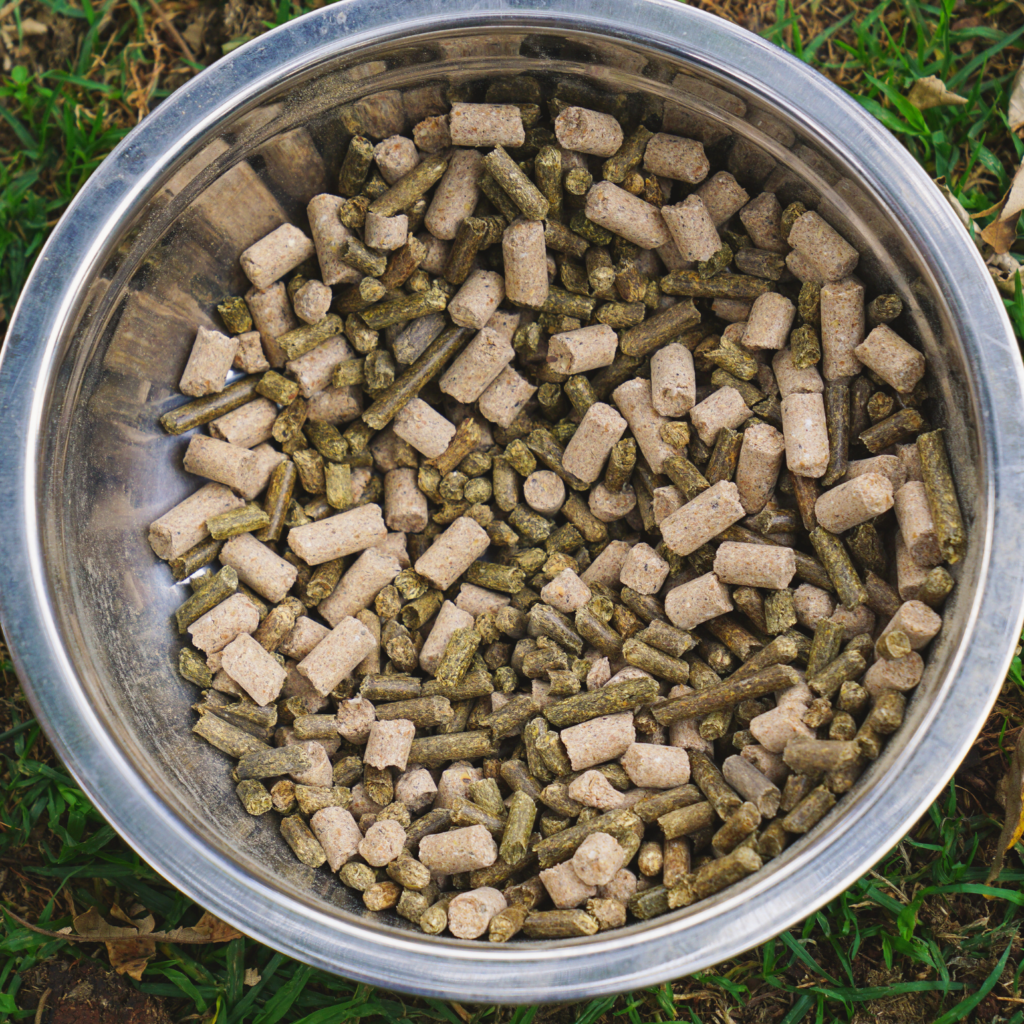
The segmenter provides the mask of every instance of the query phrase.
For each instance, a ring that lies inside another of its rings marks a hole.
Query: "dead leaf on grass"
[[[929,109],[940,106],[962,106],[968,103],[967,99],[948,90],[944,83],[938,77],[933,75],[916,80],[908,93],[907,98],[910,103],[921,110]]]
[[[1024,208],[1024,162],[1015,173],[1009,190],[998,205],[973,216],[980,217],[999,210],[994,220],[982,230],[981,236],[984,241],[991,245],[997,254],[1006,254],[1016,239],[1018,217]]]
[[[156,951],[156,942],[143,935],[143,928],[151,932],[155,923],[151,915],[140,917],[136,923],[116,904],[111,910],[110,916],[129,923],[130,927],[121,927],[108,923],[94,907],[73,919],[76,934],[105,942],[111,966],[119,974],[127,974],[136,980],[140,980],[149,961]]]
[[[257,985],[262,979],[262,978],[259,972],[256,968],[247,968],[245,971],[243,981],[244,985],[250,987]]]
[[[1007,784],[1006,818],[998,841],[996,857],[985,883],[991,886],[997,881],[1003,866],[1007,852],[1024,836],[1024,728],[1019,733],[1011,760]]]
[[[197,941],[224,942],[243,937],[240,932],[206,911],[194,927],[179,928],[167,933],[166,941],[173,942],[190,942]]]
[[[1024,123],[1024,66],[1023,64],[1016,74],[1012,85],[1008,105],[1008,120],[1011,131],[1017,131]]]

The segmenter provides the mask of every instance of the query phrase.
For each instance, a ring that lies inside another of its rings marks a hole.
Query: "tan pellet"
[[[613,836],[604,832],[596,832],[587,837],[580,845],[569,862],[575,875],[582,884],[595,887],[609,884],[623,867],[626,853]]]
[[[652,249],[664,245],[671,237],[659,209],[608,181],[603,181],[591,187],[586,196],[585,214],[591,221],[622,237],[643,249]]]
[[[327,314],[333,297],[331,289],[318,280],[309,280],[295,291],[293,299],[293,307],[296,314],[300,319],[309,324],[316,324]]]
[[[704,622],[732,611],[733,607],[729,590],[712,571],[702,576],[672,589],[665,597],[665,614],[675,626],[689,631]]]
[[[802,252],[794,249],[786,255],[786,268],[802,283],[810,282],[822,285],[826,282],[821,272],[813,262]]]
[[[269,547],[259,541],[248,532],[231,538],[224,545],[219,556],[221,563],[236,570],[239,580],[273,603],[282,601],[297,578],[297,568],[278,555]]]
[[[669,206],[663,206],[661,210],[662,217],[682,258],[688,261],[699,261],[708,260],[722,248],[722,243],[714,222],[703,200],[696,194],[691,194],[683,202]]]
[[[635,378],[622,384],[613,391],[612,396],[616,406],[625,418],[644,457],[655,474],[663,473],[664,460],[675,454],[675,450],[661,439],[660,429],[668,420],[656,411],[653,404],[651,380],[643,378]]]
[[[591,371],[611,364],[615,357],[618,345],[618,337],[612,328],[603,324],[597,324],[550,336],[548,344],[548,361],[554,372],[572,375]]]
[[[450,158],[449,164],[436,189],[424,219],[424,225],[435,239],[450,241],[455,238],[462,221],[473,213],[479,199],[479,184],[483,171],[483,154],[474,149],[456,149]],[[443,269],[443,265],[429,272],[438,273]]]
[[[377,144],[374,149],[374,161],[382,176],[389,185],[393,184],[416,166],[421,161],[416,146],[412,139],[399,135],[394,135]]]
[[[326,388],[312,395],[308,403],[308,419],[312,422],[324,422],[334,424],[350,422],[358,417],[362,410],[362,394],[359,388],[354,386]]]
[[[365,219],[365,244],[370,248],[383,251],[393,251],[404,245],[408,238],[408,217],[404,214],[387,217],[368,212]]]
[[[497,847],[490,833],[481,825],[473,825],[426,837],[420,841],[418,854],[419,860],[434,872],[447,875],[476,870],[492,865],[497,858]]]
[[[270,365],[264,354],[259,332],[254,330],[237,336],[238,346],[232,365],[244,373],[249,374],[261,373],[269,369]]]
[[[539,388],[531,384],[517,373],[511,366],[506,366],[478,400],[478,409],[485,418],[503,429],[508,429]]]
[[[601,772],[594,770],[587,770],[568,785],[568,796],[585,806],[594,807],[602,811],[617,809],[625,806],[623,794],[612,786],[608,780]]]
[[[437,787],[429,771],[425,768],[413,768],[409,767],[399,778],[395,783],[395,799],[405,804],[413,814],[418,814],[424,811],[432,805],[437,793]]]
[[[843,627],[843,641],[847,642],[856,636],[873,632],[875,625],[875,615],[867,606],[861,605],[854,609],[849,610],[841,606],[836,609],[831,617],[834,622]]]
[[[460,609],[450,601],[444,601],[434,621],[433,626],[420,652],[420,668],[429,675],[433,675],[448,642],[457,629],[472,628],[474,621],[474,615]]]
[[[685,785],[690,781],[690,767],[689,756],[684,748],[647,743],[633,743],[621,757],[622,765],[635,785],[642,787],[667,789]]]
[[[371,503],[309,524],[291,529],[288,536],[288,543],[292,550],[309,565],[314,566],[374,546],[384,540],[387,535],[380,506]]]
[[[240,259],[242,269],[257,290],[267,289],[285,275],[316,254],[316,250],[312,240],[308,238],[294,225],[285,223],[242,252]]]
[[[404,848],[406,837],[405,829],[398,821],[391,819],[377,820],[367,831],[365,836],[358,845],[358,854],[372,867],[383,867],[397,858]]]
[[[239,635],[222,649],[222,668],[258,705],[265,706],[278,698],[286,676],[285,668],[255,640],[247,632]]]
[[[340,250],[344,242],[351,237],[351,232],[338,219],[339,208],[346,202],[342,197],[328,194],[313,196],[306,208],[323,284],[328,286],[355,283],[363,277],[362,273],[344,262],[340,257]]]
[[[743,347],[753,350],[782,350],[786,344],[796,313],[795,305],[787,297],[775,292],[769,292],[755,299],[743,338]]]
[[[857,265],[860,256],[856,249],[848,242],[816,212],[810,211],[797,218],[788,237],[789,244],[802,253],[819,269],[826,281],[837,281],[849,276]]]
[[[563,466],[565,470],[586,483],[594,483],[601,475],[610,452],[625,432],[628,422],[610,406],[596,401],[587,411],[565,449],[563,456]],[[560,502],[554,511],[562,507]],[[532,504],[527,494],[526,501]]]
[[[696,193],[705,203],[717,228],[720,228],[749,201],[749,195],[739,184],[733,175],[726,171],[720,171],[702,183]]]
[[[854,351],[857,358],[900,393],[910,393],[925,374],[925,359],[922,353],[909,344],[887,325],[881,324],[874,328]]]
[[[881,514],[893,507],[894,499],[892,485],[888,477],[875,473],[866,473],[832,488],[822,494],[815,503],[815,515],[820,526],[832,533],[839,534]]]
[[[762,193],[743,207],[739,213],[739,218],[755,247],[782,255],[788,254],[789,247],[781,233],[781,206],[775,194],[767,191]]]
[[[259,470],[260,458],[250,451],[208,436],[196,434],[191,439],[185,453],[183,463],[186,471],[227,486],[244,496],[252,494]]]
[[[612,540],[584,572],[580,578],[587,584],[596,583],[611,587],[619,586],[619,576],[630,546],[626,541]]]
[[[895,558],[897,574],[897,588],[900,598],[904,600],[916,599],[920,589],[931,567],[920,564],[914,559],[906,545],[901,533],[897,532],[895,543]]]
[[[580,879],[574,870],[572,860],[567,860],[553,867],[541,871],[539,876],[555,907],[559,909],[568,909],[578,906],[586,900],[596,895],[596,886],[587,884]]]
[[[591,513],[602,522],[614,522],[627,516],[636,507],[636,497],[634,489],[626,483],[618,493],[610,492],[602,482],[593,487],[590,493],[588,503]]]
[[[717,549],[714,561],[714,573],[724,583],[737,586],[746,586],[777,590],[787,588],[796,570],[795,554],[792,548],[730,541],[722,543]]]
[[[467,892],[459,893],[449,904],[447,912],[449,929],[454,937],[465,939],[476,939],[483,935],[488,929],[491,919],[508,906],[506,898],[500,891],[492,887],[481,887]]]
[[[880,658],[870,666],[864,677],[864,686],[874,697],[881,692],[888,689],[907,691],[917,686],[922,677],[924,669],[924,660],[915,650],[901,659],[888,660]]]
[[[909,478],[904,463],[898,456],[890,455],[880,455],[860,460],[853,460],[848,463],[845,479],[849,481],[866,474],[874,473],[884,475],[890,482],[894,494],[900,490]],[[916,445],[906,446],[916,452]]]
[[[683,418],[693,407],[696,401],[695,373],[692,353],[684,345],[679,343],[662,346],[651,356],[651,375],[652,405],[656,412],[664,417]]]
[[[396,435],[428,458],[435,458],[445,451],[456,431],[455,426],[426,402],[417,397],[412,399],[404,408],[397,413],[392,424]]]
[[[244,594],[236,593],[204,614],[187,628],[193,645],[208,655],[222,651],[228,644],[241,634],[251,634],[259,626],[259,614],[255,606]]]
[[[184,394],[196,397],[221,392],[225,386],[227,374],[231,369],[238,347],[238,339],[204,327],[199,327],[188,361],[179,383],[179,390]]]
[[[635,873],[626,868],[620,868],[609,882],[601,885],[598,890],[598,897],[605,899],[613,899],[624,903],[637,892],[637,879]]]
[[[912,651],[918,651],[925,647],[939,631],[943,622],[942,617],[921,601],[912,600],[903,603],[899,609],[882,631],[878,638],[880,640],[894,630],[901,630],[907,635]]]
[[[742,519],[745,514],[736,485],[730,481],[722,480],[702,492],[663,521],[661,528],[663,538],[669,549],[680,555],[688,555],[730,526]]]
[[[907,483],[896,492],[894,506],[902,537],[910,555],[917,563],[927,566],[934,566],[941,563],[942,559],[935,527],[923,482],[913,481]]]
[[[322,742],[310,740],[297,742],[293,745],[301,747],[309,754],[313,763],[311,767],[301,772],[292,772],[290,778],[295,782],[302,785],[314,787],[329,787],[332,782],[332,767],[326,748]]]
[[[413,138],[417,147],[421,152],[431,154],[451,147],[451,139],[446,115],[436,115],[425,118],[413,127]]]
[[[683,497],[673,485],[654,489],[652,497],[652,510],[656,526],[660,527],[662,522],[685,503]]]
[[[861,371],[860,362],[854,351],[864,339],[865,321],[864,287],[858,280],[849,279],[830,282],[821,288],[821,321],[822,369],[826,380],[834,380],[856,375]]]
[[[762,510],[774,491],[785,451],[785,440],[783,435],[768,423],[758,423],[745,430],[735,475],[735,481],[741,504],[747,514],[756,514]]]
[[[285,355],[275,340],[281,335],[299,326],[299,320],[295,317],[284,282],[277,282],[264,292],[254,288],[245,294],[245,300],[253,319],[255,328],[260,334],[265,355],[271,367],[278,368],[284,365]]]
[[[545,516],[551,517],[562,508],[565,498],[565,486],[559,477],[551,471],[545,470],[538,470],[531,474],[523,484],[523,495],[526,502],[533,510]]]
[[[752,411],[746,404],[738,390],[728,386],[723,386],[714,391],[705,399],[692,407],[690,414],[691,422],[703,442],[709,446],[713,446],[720,430],[725,427],[735,429],[751,417]]]
[[[709,162],[705,154],[703,145],[698,141],[664,133],[657,133],[649,141],[644,153],[644,168],[659,177],[683,181],[689,184],[697,184],[706,178],[710,168]]]
[[[474,337],[438,381],[441,391],[466,404],[476,401],[513,359],[515,352],[509,339],[502,334],[485,326]],[[397,426],[399,417],[395,416],[396,432],[400,433]],[[412,439],[407,439],[416,447]]]
[[[610,157],[616,153],[623,141],[623,131],[616,118],[610,115],[580,107],[568,107],[560,112],[554,122],[554,129],[559,145],[567,150],[602,157]]]
[[[473,271],[457,293],[450,301],[447,308],[448,314],[454,324],[480,329],[484,327],[505,296],[504,281],[502,275],[492,271],[478,269]]]
[[[210,535],[206,525],[207,520],[219,514],[243,506],[245,501],[236,495],[224,484],[211,482],[203,486],[151,523],[148,532],[148,540],[155,554],[162,559],[169,560],[180,556]]]
[[[310,819],[310,827],[326,853],[329,866],[332,872],[336,872],[357,854],[359,845],[363,838],[358,826],[350,811],[337,805],[318,810]]]
[[[469,799],[469,789],[472,784],[482,779],[482,770],[469,766],[467,762],[459,762],[442,772],[437,789],[437,795],[434,804],[435,808],[452,809],[457,799]]]
[[[490,612],[495,612],[510,604],[511,599],[508,595],[502,594],[468,583],[463,583],[455,603],[456,607],[474,617]]]
[[[801,721],[801,709],[797,708],[776,707],[752,719],[749,724],[748,729],[761,746],[771,753],[780,754],[794,737],[815,738],[816,733]]]
[[[369,737],[371,727],[376,721],[375,707],[371,702],[360,695],[341,701],[338,705],[336,718],[337,722],[337,729],[340,736],[350,743],[362,745],[366,743]]]
[[[339,682],[348,677],[356,667],[376,646],[375,638],[366,627],[352,616],[341,620],[310,654],[298,664],[297,669],[323,696],[329,694]]]
[[[437,589],[446,590],[476,560],[482,555],[489,545],[491,539],[476,521],[467,517],[459,517],[441,535],[436,538],[431,546],[415,563],[415,571],[430,581]]]
[[[380,547],[373,547],[365,550],[345,573],[333,592],[319,604],[318,611],[330,624],[335,625],[345,617],[356,614],[369,607],[381,590],[391,582],[402,569],[401,559]]]
[[[640,594],[653,595],[660,590],[668,576],[670,565],[646,543],[640,543],[630,549],[620,573],[620,582]]]
[[[548,296],[549,288],[543,223],[539,221],[516,220],[503,232],[502,246],[506,297],[511,302],[533,308],[542,307]]]
[[[905,473],[905,481],[919,481],[923,480],[920,457],[916,444],[897,445],[897,456]],[[898,490],[899,486],[894,482],[894,490]]]
[[[540,594],[542,600],[547,604],[566,614],[573,613],[586,604],[590,600],[592,595],[590,589],[571,568],[566,568],[560,572],[541,589]]]
[[[519,147],[525,142],[525,133],[519,108],[513,105],[453,103],[449,117],[449,128],[452,145],[459,147],[487,148],[496,146]]]
[[[211,422],[209,426],[211,436],[240,448],[250,449],[269,440],[272,436],[272,428],[278,414],[278,409],[273,402],[265,398],[258,398]]]
[[[809,583],[802,583],[794,593],[794,608],[800,625],[809,630],[814,630],[820,619],[830,617],[835,609],[835,600],[828,592]]]
[[[395,468],[384,474],[384,520],[389,530],[415,534],[424,530],[429,520],[427,497],[420,490],[417,483],[417,471],[412,468]]]
[[[822,394],[794,394],[782,399],[783,433],[786,445],[786,460],[788,469],[794,474],[805,477],[817,478],[823,476],[827,469],[830,451],[823,398]]]
[[[778,387],[780,398],[785,398],[792,394],[824,393],[824,384],[816,366],[812,366],[801,369],[794,366],[792,349],[786,346],[772,358],[772,368]]]
[[[560,737],[565,746],[574,771],[586,769],[621,756],[636,739],[632,712],[623,712],[600,717],[561,730]]]
[[[376,721],[370,726],[367,744],[363,757],[364,762],[376,768],[394,767],[401,771],[405,770],[411,745],[416,729],[413,722],[402,719],[394,719],[387,721]]]

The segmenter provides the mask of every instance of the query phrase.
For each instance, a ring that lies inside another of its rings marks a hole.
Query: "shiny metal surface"
[[[1019,552],[1024,504],[1024,378],[1011,329],[980,258],[936,189],[890,134],[810,68],[740,28],[673,1],[572,0],[346,0],[294,22],[235,51],[167,100],[103,163],[53,233],[16,311],[0,367],[0,492],[7,498],[6,527],[0,534],[3,627],[33,707],[72,773],[118,831],[157,870],[190,896],[254,937],[314,965],[395,989],[465,1000],[512,1003],[574,999],[651,984],[706,967],[772,937],[846,888],[904,833],[950,777],[992,705],[1020,630],[1024,583]],[[236,254],[286,217],[302,218],[306,200],[331,184],[353,117],[376,117],[378,135],[419,119],[431,99],[424,82],[459,86],[519,73],[581,76],[612,92],[642,92],[684,131],[700,133],[750,174],[817,208],[859,245],[864,279],[902,294],[909,309],[900,327],[926,349],[936,382],[931,417],[951,429],[954,465],[970,526],[970,548],[925,680],[910,705],[907,724],[823,826],[796,843],[759,875],[696,907],[588,940],[503,946],[429,938],[392,915],[370,913],[335,881],[298,865],[270,824],[246,816],[232,792],[227,759],[189,734],[195,692],[174,670],[177,648],[168,619],[182,595],[144,540],[147,524],[198,485],[180,469],[186,439],[162,436],[156,418],[179,400],[172,391],[198,324],[211,324],[214,303],[241,286]]]

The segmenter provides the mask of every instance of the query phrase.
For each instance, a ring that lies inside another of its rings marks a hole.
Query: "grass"
[[[754,1024],[1024,1022],[1021,857],[1012,854],[996,888],[983,884],[1001,822],[994,791],[1024,717],[1024,678],[1017,658],[986,728],[942,796],[891,852],[846,892],[797,926],[748,954],[686,979],[622,996],[559,1007],[477,1007],[404,997],[313,970],[245,938],[208,946],[161,946],[134,990],[163,1000],[170,1020],[230,1024],[332,1024],[339,1021],[437,1020],[454,1024],[600,1024],[678,1021]],[[162,9],[178,26],[172,32],[139,0],[44,0],[0,10],[0,31],[14,50],[14,67],[0,83],[0,329],[51,226],[104,155],[147,111],[204,64],[265,28],[302,12],[289,0],[272,7],[232,3],[210,10],[191,0],[169,0]],[[969,213],[977,214],[998,202],[1024,152],[1024,144],[1007,130],[1006,100],[1024,49],[1024,20],[1013,3],[855,4],[849,0],[809,0],[803,3],[708,0],[700,5],[743,22],[831,76],[886,125]],[[0,647],[0,902],[15,913],[52,931],[67,926],[78,912],[139,904],[154,915],[160,930],[194,923],[202,911],[148,868],[110,829],[55,759],[33,719]],[[107,966],[102,947],[40,937],[5,915],[0,931],[0,1020],[42,1020],[35,1010],[53,960]],[[914,79],[935,74],[969,104],[920,112],[903,99]],[[1018,280],[1004,284],[1005,303],[1019,335],[1024,336],[1024,293]],[[42,46],[30,20],[55,24]],[[197,60],[184,56],[179,29]]]

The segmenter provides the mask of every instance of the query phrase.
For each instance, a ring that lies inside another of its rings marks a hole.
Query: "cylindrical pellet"
[[[903,540],[912,559],[921,566],[936,566],[943,561],[935,525],[928,501],[926,486],[923,482],[909,481],[895,493],[894,505],[897,519]]]
[[[869,473],[858,476],[823,493],[815,503],[815,514],[820,526],[834,534],[842,533],[883,513],[893,506],[894,501],[892,485],[888,478],[880,474]]]
[[[669,344],[657,350],[651,357],[651,376],[652,404],[656,412],[665,417],[683,417],[692,409],[696,401],[695,373],[692,352],[682,344]]]
[[[788,243],[814,263],[821,273],[825,281],[838,281],[848,276],[855,268],[859,259],[858,251],[817,213],[810,211],[799,216],[789,232]]]
[[[829,446],[823,396],[819,394],[794,394],[782,399],[783,433],[786,445],[786,463],[791,473],[806,478],[817,478],[825,475],[829,459]]]
[[[692,500],[666,518],[661,524],[662,536],[669,549],[680,555],[688,555],[730,526],[742,519],[745,514],[736,485],[730,481],[720,481],[698,495]]]
[[[480,330],[484,328],[505,295],[503,276],[494,272],[485,270],[474,270],[447,306],[448,315],[455,324]]]
[[[442,534],[436,538],[430,548],[415,562],[415,571],[430,581],[437,589],[446,590],[475,561],[481,556],[490,544],[490,539],[485,531],[474,520],[461,516]]]
[[[611,406],[598,402],[590,407],[566,448],[562,462],[566,471],[588,484],[596,481],[600,476],[609,454],[626,429],[628,423]]]
[[[821,288],[821,342],[823,353],[822,371],[826,381],[855,376],[861,372],[862,365],[856,354],[856,350],[863,340],[865,331],[864,286],[858,281],[850,279],[830,281]]]
[[[661,211],[663,219],[678,249],[682,259],[690,262],[710,260],[723,246],[714,222],[704,202],[699,195],[691,194],[683,202],[670,206],[663,206]]]
[[[797,310],[792,302],[781,294],[770,292],[755,298],[743,338],[743,346],[748,349],[780,350],[784,348]]]
[[[610,157],[617,152],[623,141],[623,133],[618,121],[612,115],[576,106],[564,108],[554,120],[554,131],[559,144],[563,149],[603,157]]]
[[[658,209],[609,181],[603,181],[594,185],[587,194],[585,209],[586,218],[622,237],[643,249],[652,249],[666,244],[670,239],[670,234]]]
[[[544,225],[539,221],[519,220],[508,226],[503,235],[502,246],[505,280],[505,295],[510,302],[533,308],[541,307],[548,297],[549,285],[547,271]]]
[[[736,470],[735,481],[741,503],[747,515],[759,513],[773,493],[786,449],[784,436],[768,423],[758,423],[744,431],[742,445]]]
[[[449,241],[455,238],[459,227],[465,219],[473,214],[479,198],[479,183],[483,170],[483,154],[474,149],[463,148],[455,150],[451,155],[448,166],[435,191],[424,219],[424,225],[434,238]]]

